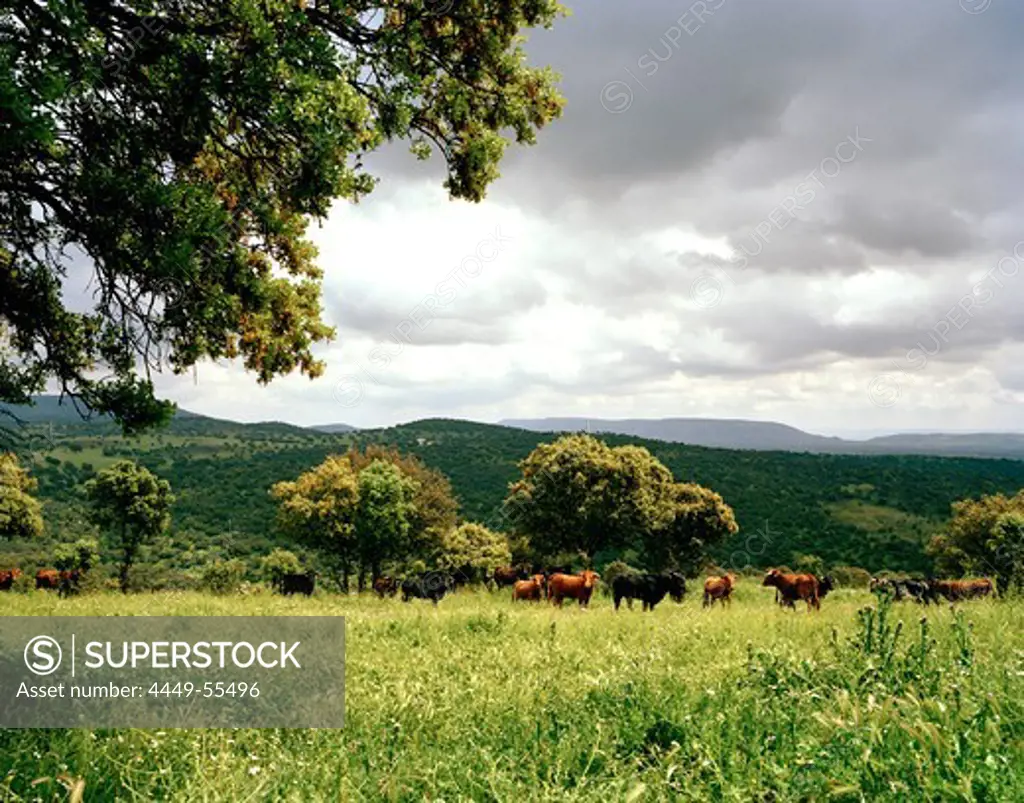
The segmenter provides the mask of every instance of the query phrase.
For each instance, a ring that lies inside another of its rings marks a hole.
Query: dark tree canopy
[[[532,145],[537,130],[560,115],[562,104],[553,72],[526,66],[520,30],[550,24],[564,11],[554,0],[395,0],[386,4],[344,0],[58,0],[7,4],[0,14],[0,402],[25,403],[50,380],[97,412],[111,412],[129,432],[166,420],[174,406],[154,399],[151,372],[166,366],[181,374],[203,359],[241,358],[262,384],[296,369],[314,379],[324,368],[312,347],[335,334],[321,319],[321,268],[305,231],[310,220],[326,217],[333,199],[357,200],[375,187],[361,158],[388,140],[408,140],[420,159],[438,149],[448,165],[445,186],[453,198],[482,200],[509,140]],[[92,269],[95,306],[86,312],[62,297],[69,264]]]

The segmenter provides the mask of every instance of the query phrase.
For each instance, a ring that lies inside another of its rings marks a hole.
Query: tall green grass
[[[609,600],[596,598],[589,611],[510,602],[509,594],[459,593],[434,608],[426,602],[330,597],[294,600],[265,596],[222,598],[198,594],[104,595],[61,601],[41,593],[2,595],[0,611],[8,615],[270,615],[339,614],[346,619],[347,718],[344,730],[189,730],[5,731],[0,734],[0,800],[66,800],[68,785],[84,779],[85,800],[401,800],[700,801],[1024,800],[1024,642],[1020,625],[1024,604],[988,601],[926,609],[908,602],[880,612],[869,594],[839,591],[827,598],[820,613],[784,612],[773,605],[771,590],[743,582],[731,609],[702,610],[696,594],[678,606],[666,600],[653,614],[612,609]]]

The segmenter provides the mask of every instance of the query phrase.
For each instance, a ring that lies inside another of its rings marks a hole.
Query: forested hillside
[[[197,417],[178,417],[165,430],[139,438],[123,439],[108,423],[54,424],[48,441],[31,438],[33,468],[45,506],[48,534],[43,542],[4,544],[0,557],[45,561],[53,542],[74,539],[90,528],[82,516],[81,485],[93,472],[127,455],[169,480],[177,497],[170,535],[151,549],[147,559],[161,572],[199,567],[215,556],[255,559],[283,541],[275,528],[275,509],[267,491],[275,481],[290,479],[353,443],[391,443],[449,476],[466,519],[493,522],[510,481],[517,477],[517,463],[539,443],[554,437],[511,428],[450,420],[427,420],[390,429],[333,434],[282,424],[246,425]],[[922,546],[949,515],[949,504],[957,498],[1024,488],[1024,464],[1018,461],[910,456],[860,456],[719,450],[609,435],[603,437],[610,445],[642,444],[671,469],[677,480],[698,482],[722,494],[735,511],[741,532],[715,551],[717,560],[736,567],[791,563],[798,552],[818,555],[830,564],[850,564],[876,571],[883,569],[929,570]]]

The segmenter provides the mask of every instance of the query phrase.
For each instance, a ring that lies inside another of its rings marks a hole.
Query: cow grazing
[[[396,595],[399,589],[399,584],[397,580],[388,576],[381,576],[374,580],[373,585],[373,590],[383,600],[387,595],[392,597]]]
[[[77,592],[81,574],[79,570],[61,571],[54,569],[40,569],[36,575],[36,590],[57,590],[60,597],[65,597]]]
[[[905,595],[913,599],[920,604],[928,604],[934,599],[928,582],[920,579],[911,579],[900,582],[900,584]]]
[[[60,585],[60,573],[54,569],[39,569],[36,575],[36,589],[53,590],[59,589]]]
[[[776,588],[787,606],[792,607],[796,600],[804,600],[808,606],[808,610],[815,609],[820,609],[819,592],[819,582],[813,574],[785,574],[776,569],[772,569],[765,575],[762,585]]]
[[[13,584],[22,574],[21,570],[17,568],[9,570],[0,570],[0,591],[6,591],[11,590]]]
[[[658,574],[618,575],[612,582],[614,609],[618,610],[622,599],[626,599],[631,610],[633,599],[641,598],[643,611],[652,610],[669,594],[675,602],[681,602],[685,591],[685,579],[680,572],[671,571]]]
[[[58,591],[60,597],[65,597],[78,593],[81,576],[80,570],[76,569],[68,571],[60,571]]]
[[[870,590],[877,595],[889,595],[896,601],[902,601],[908,597],[919,603],[927,604],[937,599],[932,591],[930,582],[918,579],[906,579],[908,580],[871,578],[869,586]]]
[[[499,589],[513,585],[519,581],[529,580],[530,576],[526,569],[521,566],[507,566],[495,568],[491,579]]]
[[[531,579],[516,581],[513,590],[512,602],[519,600],[541,601],[546,584],[543,574],[536,574]]]
[[[279,583],[279,592],[284,595],[291,595],[297,593],[301,593],[307,596],[311,596],[315,588],[315,572],[311,572],[302,573],[288,573],[281,576]]]
[[[968,580],[933,580],[929,582],[929,587],[932,597],[936,599],[941,596],[951,602],[984,597],[991,595],[994,589],[992,581],[987,578]]]
[[[576,599],[581,607],[588,607],[590,599],[600,577],[598,573],[591,570],[585,570],[577,575],[570,575],[562,573],[556,573],[548,577],[547,598],[561,608],[565,598]]]
[[[731,595],[736,583],[736,576],[731,572],[723,576],[715,576],[709,577],[705,580],[702,607],[706,607],[713,606],[714,602],[719,600],[724,606],[727,602],[731,604]]]
[[[835,579],[830,575],[826,575],[818,581],[818,597],[819,601],[825,598],[829,592],[835,589]],[[795,610],[795,602],[800,598],[796,596],[787,597],[776,587],[776,602],[782,607],[787,607]]]
[[[436,606],[441,599],[448,593],[454,590],[455,586],[454,578],[445,572],[437,571],[429,571],[424,573],[404,580],[401,584],[403,602],[408,602],[411,598],[428,599]]]

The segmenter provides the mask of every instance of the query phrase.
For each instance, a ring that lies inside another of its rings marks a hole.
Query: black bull
[[[644,611],[653,609],[667,595],[671,595],[674,601],[680,602],[686,590],[684,576],[676,571],[658,574],[620,575],[613,580],[612,587],[615,610],[618,610],[622,599],[626,598],[631,609],[633,599],[638,598],[642,600]]]
[[[279,582],[279,590],[281,594],[290,595],[296,593],[302,593],[309,597],[313,593],[315,586],[315,574],[311,572],[303,574],[291,573],[282,575]]]
[[[445,572],[431,571],[404,580],[401,585],[402,596],[403,602],[408,602],[411,598],[430,599],[435,606],[448,593],[455,589],[455,579]]]

